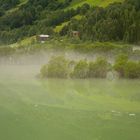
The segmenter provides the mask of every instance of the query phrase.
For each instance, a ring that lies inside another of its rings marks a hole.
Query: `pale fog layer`
[[[51,50],[49,51],[43,52],[38,52],[30,54],[15,54],[8,56],[0,56],[0,78],[7,79],[22,79],[20,80],[26,79],[27,81],[28,77],[30,79],[36,78],[36,77],[40,72],[41,67],[45,64],[47,64],[51,57],[54,56],[63,56],[68,59],[71,60],[80,61],[78,60],[84,59],[91,60],[95,60],[98,56],[102,56],[104,55],[93,54],[87,53],[89,54],[80,53],[71,51],[67,52],[63,51],[55,51]],[[108,55],[104,56],[111,62],[113,62],[113,59],[111,59],[111,56],[106,56]]]
[[[22,79],[20,80],[27,79],[25,80],[30,79],[28,80],[32,79],[36,78],[36,77],[40,72],[41,67],[45,64],[47,64],[51,57],[54,56],[63,56],[68,59],[71,60],[80,61],[78,60],[85,59],[90,60],[94,60],[100,55],[94,54],[87,54],[70,51],[69,52],[61,51],[50,51],[52,50],[45,52],[38,52],[31,54],[16,54],[8,56],[0,56],[0,78],[7,79]],[[109,58],[112,58],[109,55],[108,59],[111,61],[109,62],[113,61]],[[101,54],[100,56],[102,56]]]
[[[27,77],[30,79],[35,78],[40,72],[41,67],[45,64],[47,64],[51,57],[54,56],[63,56],[68,59],[71,60],[77,61],[82,60],[84,59],[88,61],[92,61],[96,60],[97,57],[105,57],[108,61],[109,62],[113,64],[115,60],[116,56],[114,56],[111,54],[99,53],[101,54],[95,53],[82,53],[71,51],[66,51],[68,52],[63,51],[59,51],[49,50],[50,51],[42,52],[38,52],[30,54],[16,54],[8,56],[0,56],[0,78],[14,78],[27,79]],[[136,60],[140,60],[140,58],[131,57],[130,59]]]
[[[74,60],[77,61],[82,59],[91,60],[95,60],[98,56],[102,56],[107,58],[109,62],[113,62],[114,60],[113,56],[105,54],[97,54],[93,53],[95,54],[89,53],[80,53],[72,51],[66,51],[68,52],[62,51],[57,51],[51,50],[53,51],[49,50],[51,51],[42,52],[38,52],[31,54],[18,54],[18,55],[16,54],[9,56],[0,57],[0,64],[3,65],[39,65],[46,64],[52,56],[66,56],[64,57],[70,60]]]
[[[110,53],[99,53],[101,54],[95,53],[82,53],[71,51],[60,51],[48,50],[50,51],[32,53],[30,54],[16,54],[8,56],[0,56],[0,65],[42,65],[47,63],[52,56],[65,56],[67,59],[72,60],[78,61],[82,59],[85,59],[89,61],[93,61],[98,57],[104,57],[109,61],[107,62],[113,63],[117,55],[118,54],[114,55]],[[129,59],[138,60],[140,60],[140,57],[134,57],[134,56]]]

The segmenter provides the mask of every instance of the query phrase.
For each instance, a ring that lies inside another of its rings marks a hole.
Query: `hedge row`
[[[106,78],[109,71],[116,71],[118,74],[120,78],[128,78],[132,79],[136,78],[140,78],[140,62],[129,61],[127,56],[123,55],[120,55],[116,60],[114,64],[115,65],[111,65],[106,59],[101,57],[96,59],[95,61],[91,61],[89,62],[86,60],[80,60],[79,62],[71,61],[67,60],[66,58],[62,56],[56,57],[52,57],[50,61],[45,65],[41,68],[40,72],[40,76],[43,78],[78,78],[82,79],[91,78]]]

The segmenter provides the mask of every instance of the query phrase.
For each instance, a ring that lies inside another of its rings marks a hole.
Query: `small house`
[[[72,33],[72,37],[80,37],[80,35],[79,31],[72,31],[71,35]]]
[[[43,35],[38,35],[37,37],[37,41],[41,41],[39,42],[43,43],[48,40],[50,36],[49,35],[45,35],[41,34]]]

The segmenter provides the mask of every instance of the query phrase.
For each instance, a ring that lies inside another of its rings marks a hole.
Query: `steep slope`
[[[123,3],[124,0],[21,0],[13,7],[8,9],[3,16],[0,16],[0,43],[14,43],[27,37],[30,37],[39,34],[49,34],[53,36],[56,32],[62,35],[67,35],[72,30],[79,30],[81,34],[84,39],[100,40],[104,41],[105,40],[111,41],[112,40],[118,41],[119,40],[125,40],[125,41],[129,40],[132,42],[139,42],[139,33],[137,33],[139,26],[139,0],[127,0]],[[138,35],[135,39],[133,34]],[[109,6],[106,6],[110,4],[110,3],[115,3]],[[126,25],[125,21],[130,21]],[[126,16],[126,12],[130,13]],[[122,28],[121,32],[120,32],[119,28]]]
[[[114,2],[122,2],[125,0],[73,0],[70,5],[69,8],[75,8],[82,5],[86,3],[94,6],[100,6],[105,7],[110,4]]]

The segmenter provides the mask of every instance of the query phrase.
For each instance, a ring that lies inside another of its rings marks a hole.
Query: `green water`
[[[56,79],[46,80],[38,80],[35,76],[40,68],[36,66],[1,66],[0,69],[0,140],[139,140],[140,138],[140,80],[115,80],[115,79],[111,81],[107,80],[96,79],[92,80],[60,80]]]

